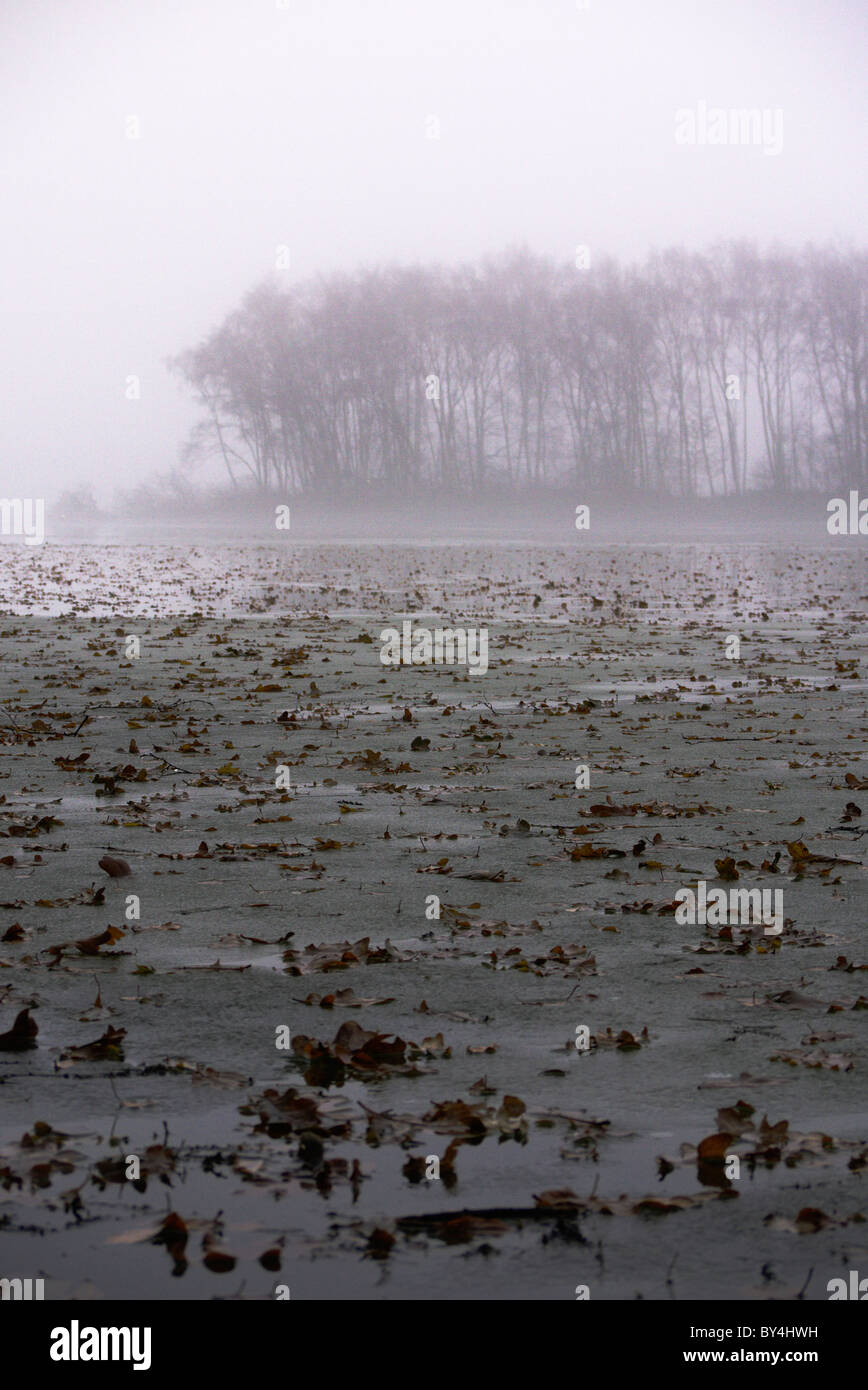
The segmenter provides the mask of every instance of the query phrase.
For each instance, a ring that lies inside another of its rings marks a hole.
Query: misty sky
[[[788,243],[864,240],[868,8],[863,0],[644,0],[452,0],[46,0],[3,0],[0,9],[0,157],[5,195],[0,258],[0,495],[53,495],[63,486],[92,481],[100,497],[173,466],[195,412],[163,365],[166,357],[194,343],[274,267],[277,246],[290,247],[289,279],[389,260],[451,262],[522,244],[572,262],[577,244],[628,259],[669,244],[701,246],[732,235]],[[755,107],[783,113],[783,149],[777,156],[754,147],[685,147],[675,143],[675,112],[703,101],[713,107]],[[141,378],[141,400],[124,397],[130,375]]]

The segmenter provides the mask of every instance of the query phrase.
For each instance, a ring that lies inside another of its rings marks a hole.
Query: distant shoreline
[[[46,506],[46,536],[49,541],[119,544],[199,537],[203,543],[229,540],[281,544],[308,541],[444,544],[473,542],[589,546],[620,544],[688,544],[702,542],[769,544],[785,541],[822,545],[860,544],[860,536],[833,537],[827,533],[827,493],[797,494],[784,499],[768,491],[700,500],[632,495],[617,506],[610,497],[584,496],[578,488],[502,498],[488,504],[471,497],[436,498],[380,497],[328,505],[318,498],[245,495],[166,500],[165,511],[155,498],[151,505],[96,514],[76,520],[67,514],[59,518]],[[589,506],[590,524],[587,530],[575,530],[575,507],[581,503]],[[289,529],[276,529],[275,508],[289,505],[291,517]]]

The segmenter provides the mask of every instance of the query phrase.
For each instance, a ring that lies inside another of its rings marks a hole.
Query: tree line
[[[286,286],[275,277],[252,290],[207,338],[169,363],[201,402],[202,414],[184,451],[185,467],[207,456],[222,459],[232,483],[271,493],[353,496],[376,490],[481,492],[497,484],[510,488],[577,486],[589,493],[650,491],[677,496],[738,494],[761,485],[778,491],[868,485],[868,253],[836,248],[761,251],[749,243],[731,243],[700,253],[674,249],[653,254],[642,264],[624,268],[612,259],[590,263],[582,249],[570,265],[518,250],[471,265],[371,268]]]

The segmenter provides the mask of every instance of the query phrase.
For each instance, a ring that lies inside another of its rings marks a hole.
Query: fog
[[[729,1359],[751,1360],[757,1318],[769,1361],[849,1354],[822,1303],[864,1297],[866,994],[864,849],[868,520],[868,245],[864,237],[865,9],[857,0],[448,0],[436,5],[339,0],[7,0],[0,16],[0,144],[6,200],[0,243],[0,881],[0,1300],[44,1302],[53,1359],[116,1359],[130,1331],[154,1332],[154,1359],[227,1381],[227,1354],[286,1361],[288,1313],[243,1326],[235,1305],[289,1300],[595,1301],[581,1366],[599,1348],[602,1375],[693,1358],[694,1337],[739,1335]],[[26,1365],[46,1352],[27,1316],[15,1322]]]
[[[175,466],[198,411],[165,360],[201,340],[263,278],[275,273],[286,288],[325,273],[389,264],[455,264],[519,247],[569,263],[580,245],[626,263],[672,245],[701,249],[728,238],[797,246],[859,241],[864,218],[865,10],[858,2],[661,3],[447,1],[434,7],[321,0],[124,3],[28,4],[7,0],[0,21],[0,149],[7,200],[0,241],[4,332],[0,343],[2,492],[54,496],[63,488],[90,482],[100,501]],[[768,115],[761,145],[685,144],[676,140],[676,111],[699,113],[707,108],[750,108]]]

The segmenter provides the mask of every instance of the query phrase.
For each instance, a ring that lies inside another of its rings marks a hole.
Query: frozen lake
[[[293,1297],[573,1298],[580,1283],[596,1298],[826,1298],[826,1282],[867,1261],[862,1170],[868,1160],[864,829],[868,580],[864,544],[555,545],[337,543],[215,544],[207,539],[168,545],[1,547],[0,1034],[26,1009],[38,1025],[35,1048],[0,1050],[0,1210],[8,1271],[46,1279],[46,1297],[267,1298],[284,1282]],[[678,925],[674,895],[698,883],[782,891],[784,932],[773,939],[760,926]],[[488,667],[382,665],[380,632],[407,619],[420,626],[487,630]],[[98,864],[106,855],[129,864],[129,876],[112,877]],[[440,1158],[441,1177],[425,1178],[428,1155]],[[130,1156],[140,1159],[141,1182],[125,1177]],[[739,1158],[734,1178],[714,1154]]]

